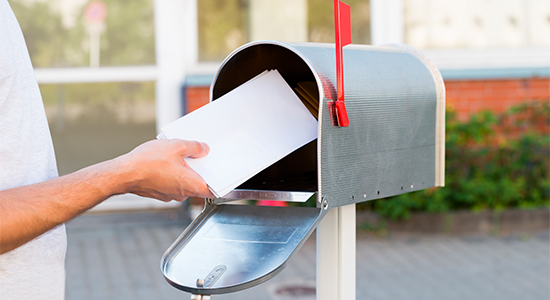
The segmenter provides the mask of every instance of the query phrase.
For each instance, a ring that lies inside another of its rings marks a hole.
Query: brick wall
[[[445,81],[447,106],[456,110],[460,120],[466,121],[470,114],[484,110],[489,110],[499,113],[505,111],[511,106],[525,102],[534,101],[550,101],[550,78],[536,78],[514,79],[482,80],[449,80]],[[186,88],[186,112],[190,112],[207,103],[209,96],[209,86],[193,86]]]
[[[470,114],[484,110],[490,110],[496,113],[504,112],[510,107],[524,102],[539,101],[550,101],[550,78],[527,78],[525,79],[509,79],[487,80],[451,80],[445,81],[446,91],[446,101],[447,107],[455,109],[457,111],[459,119],[463,121],[467,120]]]

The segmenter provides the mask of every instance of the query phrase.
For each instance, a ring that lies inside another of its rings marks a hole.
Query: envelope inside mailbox
[[[176,138],[206,142],[210,147],[210,153],[205,157],[197,159],[187,158],[186,162],[203,178],[217,197],[222,197],[250,178],[297,149],[317,138],[318,124],[313,111],[315,104],[308,92],[310,88],[308,83],[299,84],[296,92],[306,101],[302,102],[298,96],[289,86],[277,70],[265,71],[214,101],[162,128],[162,135],[166,138]]]

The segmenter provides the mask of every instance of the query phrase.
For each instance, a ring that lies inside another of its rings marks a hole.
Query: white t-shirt
[[[52,142],[39,89],[35,77],[22,32],[10,7],[7,0],[0,0],[0,190],[41,182],[58,176]],[[0,256],[0,299],[63,299],[65,280],[64,263],[67,243],[64,224],[18,248]]]

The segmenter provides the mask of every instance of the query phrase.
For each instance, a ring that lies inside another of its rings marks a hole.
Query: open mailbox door
[[[319,120],[318,139],[295,151],[250,179],[223,198],[207,199],[205,208],[166,252],[161,261],[161,269],[167,281],[176,288],[197,295],[209,295],[233,292],[252,287],[273,277],[285,267],[315,229],[328,210],[332,208],[444,185],[444,129],[445,93],[443,81],[437,68],[417,50],[405,45],[374,46],[351,45],[344,48],[344,68],[346,75],[346,106],[349,119],[349,127],[334,126],[334,112],[331,107],[336,99],[335,49],[333,44],[289,44],[273,41],[259,41],[242,46],[227,57],[218,71],[210,88],[210,100],[214,101],[265,70],[277,69],[289,86],[304,97],[318,101],[308,108]],[[317,207],[274,207],[228,204],[227,202],[238,199],[295,201],[313,198]]]
[[[162,259],[162,270],[168,282],[175,287],[189,293],[207,295],[234,292],[249,288],[270,279],[283,270],[293,256],[312,233],[323,216],[323,209],[306,207],[281,207],[242,205],[232,205],[214,204],[210,198],[205,209],[192,223],[167,251]]]

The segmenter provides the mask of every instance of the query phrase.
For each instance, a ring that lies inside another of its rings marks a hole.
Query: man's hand
[[[68,175],[34,184],[0,191],[0,254],[16,248],[57,226],[75,217],[110,197],[117,194],[132,193],[165,201],[176,200],[181,202],[189,196],[211,197],[212,195],[203,179],[186,164],[184,158],[189,157],[199,158],[207,155],[209,149],[207,145],[198,142],[178,140],[154,140],[141,145],[129,153],[108,161],[93,165]]]
[[[193,141],[175,140],[155,140],[142,144],[129,153],[118,158],[123,164],[131,166],[132,172],[132,181],[128,188],[127,192],[158,199],[164,201],[183,201],[189,196],[213,197],[202,177],[189,167],[184,160],[187,157],[198,158],[205,156],[209,152],[209,148],[206,144]]]

